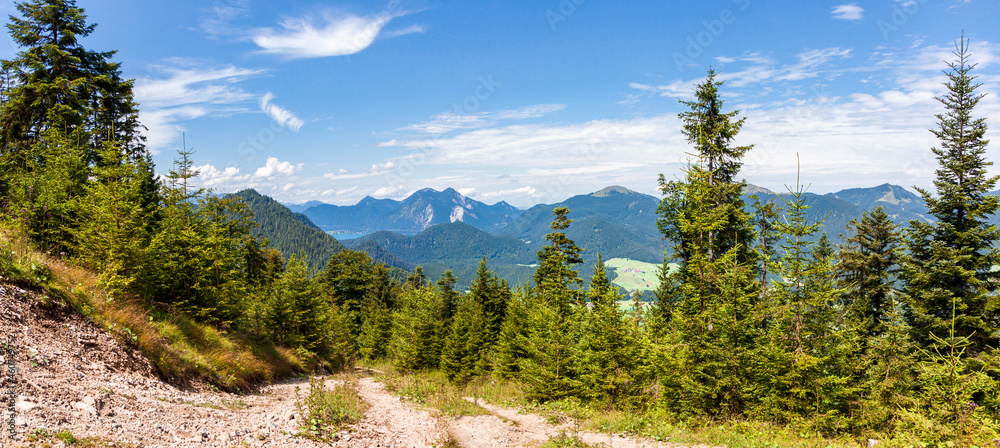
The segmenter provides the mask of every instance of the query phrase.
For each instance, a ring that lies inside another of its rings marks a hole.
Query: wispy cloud
[[[232,66],[211,67],[200,61],[176,58],[161,64],[150,66],[149,70],[155,77],[138,78],[135,83],[134,94],[140,108],[140,119],[147,128],[147,144],[154,152],[170,145],[185,130],[181,122],[208,115],[225,115],[240,112],[249,112],[248,106],[255,96],[242,90],[238,85],[242,81],[261,75],[265,70],[240,68]]]
[[[843,4],[834,6],[831,13],[833,19],[842,20],[858,21],[864,19],[864,9],[855,3],[851,3],[847,4]]]
[[[287,18],[280,23],[281,29],[265,28],[254,30],[250,36],[253,42],[261,48],[264,53],[275,54],[291,58],[312,58],[351,55],[370,47],[378,37],[394,37],[402,35],[423,32],[424,28],[418,25],[414,25],[398,30],[384,30],[390,21],[406,13],[385,11],[378,14],[367,16],[325,13],[321,19],[317,20],[310,16],[298,18]]]
[[[429,134],[443,134],[459,130],[477,129],[490,126],[505,120],[522,120],[542,117],[564,109],[566,105],[560,104],[538,104],[512,109],[490,112],[483,112],[467,114],[460,114],[449,112],[434,116],[430,121],[407,126],[403,129]]]
[[[215,1],[212,7],[202,9],[203,17],[199,27],[212,38],[220,36],[238,34],[238,30],[232,23],[248,15],[249,0],[225,0],[225,2],[221,1]]]
[[[833,61],[850,57],[853,50],[834,47],[830,48],[807,50],[796,55],[796,62],[788,64],[779,64],[772,58],[756,52],[739,57],[717,57],[716,60],[727,65],[738,62],[744,63],[744,67],[733,71],[720,70],[717,79],[726,82],[727,87],[739,88],[757,84],[768,84],[787,81],[798,81],[819,76],[828,72],[828,65]],[[629,83],[629,88],[639,92],[625,93],[625,97],[619,104],[628,105],[636,103],[647,97],[656,96],[685,99],[691,99],[696,85],[701,82],[702,77],[686,80],[679,79],[657,85],[635,82]],[[722,96],[735,96],[733,89],[722,92]]]
[[[329,172],[324,174],[323,177],[330,180],[339,180],[356,179],[382,175],[386,174],[396,167],[395,162],[390,160],[386,162],[373,164],[369,169],[361,172],[350,172],[344,169],[341,169],[336,172]]]
[[[272,103],[274,96],[271,92],[267,92],[261,99],[260,103],[262,111],[274,120],[279,125],[290,129],[297,133],[305,123],[291,112],[283,108]]]

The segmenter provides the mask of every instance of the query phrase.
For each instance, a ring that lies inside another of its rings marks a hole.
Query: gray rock
[[[15,411],[29,411],[38,406],[27,399],[23,399],[19,400],[15,403]]]
[[[92,415],[97,415],[97,410],[93,406],[83,402],[74,402],[73,407],[81,411],[88,413]]]
[[[873,448],[877,446],[880,442],[878,440],[872,439],[867,439],[867,445],[866,443],[867,448]]]

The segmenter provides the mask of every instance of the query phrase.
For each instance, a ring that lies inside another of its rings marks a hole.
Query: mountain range
[[[456,222],[464,222],[477,228],[492,232],[500,230],[515,220],[521,214],[520,210],[504,202],[490,205],[465,197],[450,187],[442,192],[427,188],[418,191],[402,201],[366,197],[355,205],[345,206],[306,203],[298,207],[307,206],[302,213],[323,230],[328,231],[350,233],[367,233],[382,231],[413,234],[438,224]]]
[[[604,259],[625,258],[658,264],[671,249],[657,229],[657,208],[660,198],[613,185],[590,194],[574,196],[558,203],[537,205],[526,210],[519,210],[504,202],[490,205],[468,198],[450,188],[441,191],[423,189],[400,201],[367,197],[353,206],[338,206],[312,201],[294,206],[301,214],[289,210],[287,215],[306,228],[335,232],[368,233],[365,237],[342,241],[347,248],[365,251],[374,259],[401,269],[422,266],[429,278],[434,278],[450,268],[459,279],[459,286],[468,286],[480,259],[485,257],[492,269],[513,284],[529,281],[537,252],[545,245],[554,207],[568,207],[573,222],[566,234],[583,250],[584,265],[579,268],[581,275],[588,277],[599,253]],[[883,206],[895,222],[904,225],[912,219],[932,221],[920,197],[906,189],[895,185],[884,184],[875,187],[849,189],[822,195],[806,193],[807,215],[811,221],[825,219],[823,229],[835,244],[848,223],[876,206]],[[764,201],[772,200],[782,207],[791,196],[751,185],[747,189],[746,202],[754,194]]]

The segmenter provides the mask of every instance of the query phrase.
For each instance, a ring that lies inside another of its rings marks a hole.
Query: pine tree
[[[482,347],[486,345],[485,337],[486,331],[485,313],[482,308],[482,303],[474,299],[470,293],[461,298],[449,332],[443,344],[440,364],[448,379],[457,383],[462,383],[482,373],[483,360],[482,356],[483,352]]]
[[[534,399],[549,400],[567,397],[578,391],[578,380],[573,361],[577,355],[578,344],[582,329],[581,322],[586,309],[583,297],[574,287],[582,282],[573,266],[582,262],[579,255],[581,251],[563,232],[573,221],[567,217],[570,209],[561,206],[552,212],[555,216],[550,227],[553,231],[545,236],[550,243],[538,252],[538,267],[535,273],[536,306],[530,310],[525,326],[524,352],[526,356],[519,365],[522,379],[527,383],[528,393]]]
[[[73,226],[78,229],[75,236],[76,252],[80,261],[96,270],[100,275],[102,284],[115,294],[133,294],[139,289],[133,287],[147,261],[146,250],[152,237],[147,230],[147,224],[155,211],[144,204],[142,187],[139,181],[145,174],[144,161],[132,162],[127,160],[119,147],[112,142],[106,142],[99,156],[108,163],[100,166],[94,166],[91,171],[92,182],[88,183],[85,193],[74,198],[73,208],[79,211],[78,221]]]
[[[12,86],[4,92],[3,106],[0,110],[0,155],[8,162],[14,162],[49,129],[58,127],[70,132],[79,128],[90,135],[95,152],[107,141],[116,141],[131,161],[138,161],[144,154],[137,118],[138,109],[132,94],[133,81],[121,79],[120,63],[110,62],[115,52],[98,52],[84,48],[78,40],[93,33],[97,25],[87,23],[87,16],[74,0],[29,0],[15,4],[21,18],[12,16],[7,27],[15,43],[22,49],[13,60],[3,62],[3,68],[13,79]],[[92,154],[90,162],[99,163],[98,154]]]
[[[914,338],[924,346],[934,346],[933,334],[940,338],[949,333],[952,323],[957,336],[968,338],[970,343],[965,352],[967,356],[977,356],[989,346],[996,347],[1000,341],[995,330],[1000,324],[1000,311],[990,305],[991,290],[1000,273],[992,270],[994,265],[1000,264],[996,247],[1000,239],[1000,230],[989,222],[1000,206],[1000,198],[987,194],[996,187],[998,176],[989,176],[987,170],[993,163],[987,161],[986,119],[973,117],[973,111],[984,95],[975,93],[979,86],[971,72],[977,65],[970,63],[967,41],[963,38],[956,44],[955,61],[948,63],[948,92],[938,99],[947,111],[937,115],[938,127],[930,131],[940,140],[940,148],[931,148],[939,163],[934,182],[936,194],[924,189],[918,189],[931,215],[938,219],[934,224],[912,220],[906,234],[908,254],[904,259],[902,271],[908,308],[906,317],[914,329]]]
[[[349,332],[356,337],[360,332],[363,321],[363,313],[365,305],[365,298],[374,281],[374,267],[367,253],[359,251],[344,250],[332,256],[323,272],[319,275],[319,279],[331,301],[346,315],[349,325]]]
[[[519,377],[521,370],[521,364],[527,359],[528,354],[525,348],[529,334],[528,329],[529,318],[534,311],[544,306],[540,297],[525,288],[519,288],[509,300],[504,320],[499,333],[494,359],[493,372],[501,378],[512,379]]]
[[[285,271],[279,279],[275,289],[275,301],[274,310],[270,316],[270,328],[281,329],[281,342],[288,347],[302,348],[318,354],[325,354],[329,351],[327,336],[329,325],[329,308],[314,280],[310,277],[303,253],[291,256]]]
[[[822,225],[822,221],[810,223],[806,217],[805,190],[797,183],[796,189],[789,188],[790,198],[785,200],[786,217],[775,225],[784,237],[781,247],[784,253],[777,262],[775,272],[779,277],[762,314],[768,315],[770,320],[766,342],[761,353],[765,365],[759,373],[764,391],[762,411],[779,421],[786,422],[807,415],[824,428],[841,427],[848,400],[855,392],[847,359],[853,339],[850,333],[836,324],[840,321],[835,301],[839,293],[832,284],[832,256],[828,247],[817,251],[809,239]]]
[[[380,359],[386,355],[392,329],[392,316],[398,305],[399,285],[391,278],[389,269],[384,263],[377,263],[371,271],[370,282],[365,291],[361,312],[362,322],[357,334],[358,353],[366,359]]]
[[[617,303],[620,296],[607,277],[603,261],[599,254],[587,295],[591,308],[584,322],[586,329],[581,345],[580,362],[579,366],[581,395],[590,400],[611,407],[625,408],[632,404],[632,399],[639,396],[642,384],[635,379],[639,363],[639,353],[636,339]]]
[[[401,303],[393,318],[393,331],[389,350],[395,366],[402,371],[412,371],[437,367],[441,358],[441,322],[439,318],[443,304],[442,298],[433,288],[425,288],[406,290],[399,299]]]
[[[484,256],[480,261],[476,275],[468,294],[469,298],[477,303],[482,315],[481,319],[484,325],[483,339],[484,345],[481,350],[484,359],[495,345],[506,311],[510,294],[505,285],[501,285],[500,279],[488,269]]]
[[[459,294],[455,289],[456,279],[450,270],[446,270],[437,283],[439,292],[442,296],[443,302],[441,318],[444,328],[450,328],[450,323],[456,311],[459,298]]]
[[[852,220],[848,225],[848,233],[845,246],[840,250],[839,263],[836,269],[839,287],[844,290],[843,303],[850,325],[857,326],[859,332],[863,337],[860,343],[865,344],[868,338],[875,337],[884,331],[883,325],[894,310],[894,283],[899,261],[900,241],[898,227],[890,218],[882,207],[877,207],[871,211],[863,214],[860,221]]]
[[[740,414],[747,406],[749,387],[750,350],[755,347],[753,329],[750,319],[759,294],[756,280],[757,258],[751,247],[753,240],[752,220],[741,197],[746,184],[736,178],[742,165],[742,158],[752,147],[733,145],[745,119],[737,119],[738,111],[724,113],[718,89],[723,83],[715,80],[716,73],[710,69],[706,80],[696,87],[695,100],[681,102],[691,109],[679,115],[684,124],[683,132],[696,151],[696,160],[686,171],[684,180],[668,182],[660,175],[660,187],[665,196],[659,207],[659,228],[675,247],[673,256],[680,264],[675,276],[681,299],[673,305],[674,313],[671,324],[679,332],[684,344],[678,355],[684,365],[675,385],[680,387],[682,406],[714,414]],[[676,376],[678,372],[668,372],[666,376]]]

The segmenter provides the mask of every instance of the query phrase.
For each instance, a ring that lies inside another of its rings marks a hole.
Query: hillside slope
[[[313,269],[322,269],[333,255],[344,249],[343,245],[332,236],[322,231],[304,215],[293,212],[283,205],[268,196],[264,196],[252,189],[247,189],[231,195],[244,201],[254,214],[259,227],[254,230],[255,234],[267,238],[270,246],[282,253],[286,259],[300,251],[304,253],[309,267]]]

